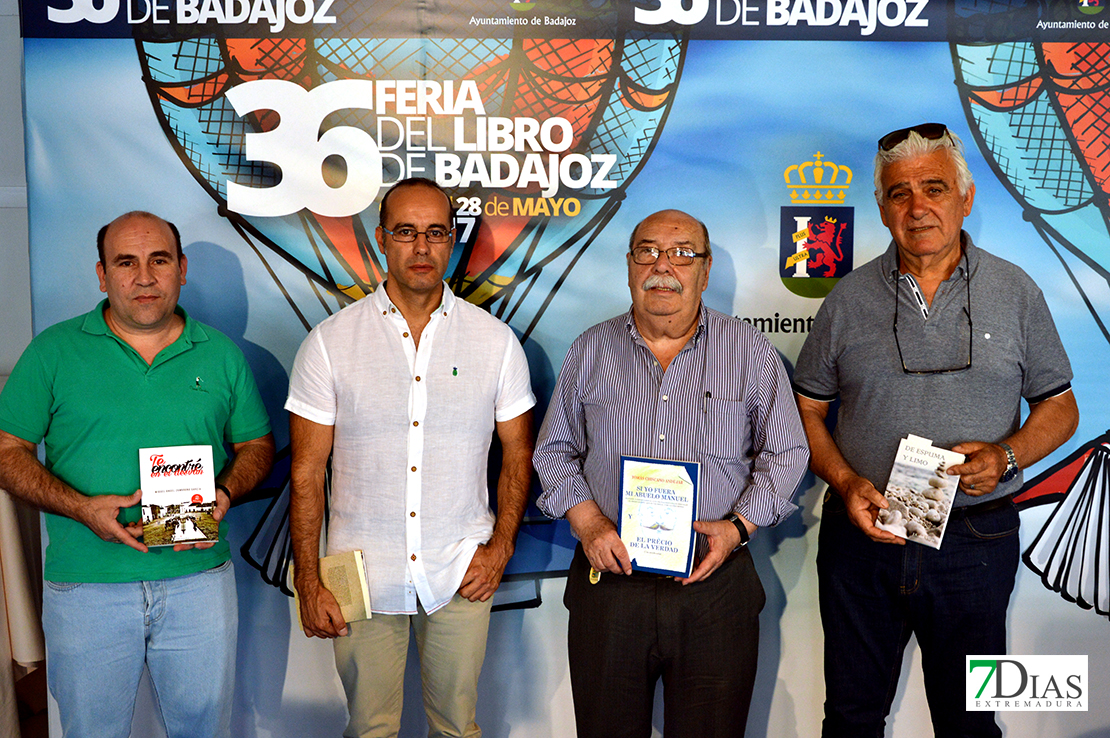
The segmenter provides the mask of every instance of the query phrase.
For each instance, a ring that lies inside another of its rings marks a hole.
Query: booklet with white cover
[[[139,458],[142,501],[143,539],[147,546],[168,546],[181,543],[215,542],[219,537],[219,526],[213,515],[215,507],[215,473],[213,468],[212,449],[210,445],[190,445],[139,449]]]
[[[930,440],[913,435],[909,435],[901,441],[884,495],[889,503],[888,509],[879,511],[876,527],[901,537],[936,549],[940,547],[959,481],[959,476],[946,474],[946,469],[964,462],[964,455],[945,449],[933,446]]]

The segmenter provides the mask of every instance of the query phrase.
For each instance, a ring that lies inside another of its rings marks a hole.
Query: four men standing
[[[1018,516],[1010,497],[1022,486],[1021,471],[1069,439],[1078,423],[1070,366],[1041,292],[1022,270],[976,247],[962,227],[976,194],[958,139],[941,124],[924,124],[883,136],[875,164],[876,199],[893,241],[886,253],[844,278],[824,302],[798,360],[793,404],[783,363],[770,343],[749,325],[705,307],[701,300],[713,262],[704,224],[678,210],[655,213],[634,228],[627,257],[632,309],[581,334],[567,354],[534,454],[545,514],[567,518],[579,542],[566,586],[571,680],[579,736],[649,735],[655,683],[663,680],[668,735],[743,735],[754,681],[763,590],[746,544],[758,527],[777,525],[795,509],[791,499],[812,451],[812,469],[830,484],[821,523],[818,566],[825,649],[825,736],[881,736],[910,634],[918,637],[934,729],[942,736],[1001,736],[991,713],[964,712],[964,656],[1006,652],[1005,619],[1018,561]],[[296,357],[289,393],[293,475],[291,519],[302,620],[308,635],[332,639],[350,713],[347,736],[393,736],[398,732],[410,626],[420,649],[426,715],[432,736],[477,736],[475,704],[493,596],[513,552],[531,481],[533,396],[523,351],[511,328],[453,295],[443,281],[455,241],[450,197],[431,180],[407,179],[383,197],[376,240],[389,268],[383,288],[313,328]],[[188,268],[175,227],[148,213],[133,211],[100,230],[97,274],[108,299],[90,313],[45,330],[22,356],[0,399],[0,486],[49,513],[44,612],[51,684],[67,735],[126,734],[143,665],[154,679],[169,736],[228,734],[235,653],[236,605],[227,541],[150,550],[141,542],[134,488],[139,447],[209,443],[218,469],[217,517],[266,475],[274,453],[267,417],[242,354],[221,334],[191,320],[176,302]],[[621,455],[699,463],[696,566],[687,579],[635,572],[616,526]],[[967,456],[947,472],[961,480],[942,550],[914,546],[874,526],[900,437],[913,433]],[[374,617],[346,624],[316,565],[325,521],[328,553],[364,551]],[[495,514],[488,505],[487,456],[494,433],[503,447]],[[842,400],[834,432],[825,425],[836,398]],[[323,520],[330,463],[330,518]],[[45,467],[34,453],[45,442]],[[1031,409],[1020,423],[1022,397]]]
[[[824,301],[798,360],[794,381],[817,475],[829,483],[819,534],[818,569],[821,614],[825,635],[825,736],[880,736],[896,690],[904,648],[912,632],[920,644],[926,689],[936,736],[1001,736],[992,713],[964,711],[965,655],[1006,653],[1006,614],[1019,560],[1018,515],[1010,496],[1022,487],[1021,469],[1045,457],[1072,435],[1078,423],[1070,366],[1041,292],[1023,270],[976,247],[961,226],[973,205],[975,189],[958,140],[943,124],[927,124],[893,132],[880,139],[875,164],[876,200],[893,239],[886,253],[843,278]],[[874,526],[879,509],[889,506],[882,494],[901,438],[911,433],[967,456],[965,463],[947,469],[961,481],[940,550],[912,544]],[[841,400],[834,434],[825,427],[832,401]],[[1025,423],[1019,423],[1022,397],[1031,407]]]

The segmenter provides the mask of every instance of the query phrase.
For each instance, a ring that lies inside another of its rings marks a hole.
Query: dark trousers
[[[840,498],[832,494],[824,507],[819,533],[818,566],[820,606],[824,634],[826,701],[822,735],[826,738],[864,737],[881,738],[897,687],[904,649],[912,632],[921,647],[924,682],[935,735],[945,738],[1002,736],[991,712],[965,711],[965,655],[1006,653],[1006,614],[1019,560],[1018,514],[1012,503],[986,512],[955,515],[949,522],[939,551],[912,542],[901,546],[873,542],[849,522]]]
[[[744,735],[754,682],[758,648],[758,618],[766,597],[747,548],[742,549],[705,581],[683,587],[672,579],[654,576],[602,574],[599,584],[589,584],[589,563],[579,545],[569,571],[564,600],[570,614],[568,640],[571,681],[578,738],[643,738],[650,737],[655,685],[662,677],[664,693],[664,735],[668,738],[730,738]]]

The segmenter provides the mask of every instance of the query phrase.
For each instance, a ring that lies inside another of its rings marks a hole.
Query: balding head
[[[143,219],[152,221],[160,224],[167,229],[172,238],[172,242],[176,248],[178,261],[180,261],[183,255],[179,231],[175,225],[149,212],[136,210],[123,214],[99,229],[97,236],[98,261],[104,264],[105,256],[105,241],[109,236],[109,232],[120,225],[133,219]]]

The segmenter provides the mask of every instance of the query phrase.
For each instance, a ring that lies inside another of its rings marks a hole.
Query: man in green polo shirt
[[[0,397],[0,487],[45,512],[49,542],[45,561],[44,616],[49,680],[66,736],[128,736],[138,683],[145,665],[149,668],[168,736],[229,736],[237,630],[237,603],[224,517],[232,499],[253,489],[270,470],[274,448],[268,418],[244,355],[226,336],[191,319],[176,303],[188,269],[176,227],[149,213],[129,212],[99,231],[97,274],[106,299],[91,312],[49,327],[34,339],[17,364]],[[221,520],[219,541],[148,549],[141,539],[138,448],[195,444],[212,445],[217,487],[216,519]],[[35,444],[44,444],[45,463],[39,463]]]

